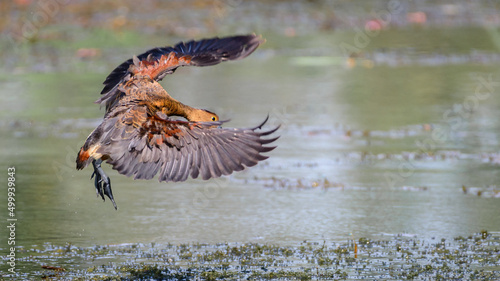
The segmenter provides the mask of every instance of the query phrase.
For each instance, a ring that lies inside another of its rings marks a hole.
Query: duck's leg
[[[105,199],[104,195],[105,195],[110,199],[113,204],[114,208],[117,209],[117,206],[115,202],[112,194],[111,183],[110,179],[104,172],[104,171],[101,166],[102,161],[101,159],[97,159],[92,162],[94,169],[94,171],[91,178],[95,177],[94,182],[96,190],[97,196],[101,196],[104,201],[105,201]]]

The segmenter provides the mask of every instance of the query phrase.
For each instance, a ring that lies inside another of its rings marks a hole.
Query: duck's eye
[[[214,121],[216,121],[216,117],[214,116],[212,116],[211,120]]]

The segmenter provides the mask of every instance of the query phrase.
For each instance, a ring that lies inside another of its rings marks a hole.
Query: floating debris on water
[[[89,247],[83,248],[72,245],[58,246],[47,244],[43,247],[20,251],[23,256],[20,260],[30,271],[22,274],[23,278],[80,278],[98,280],[161,280],[178,279],[227,280],[298,279],[302,280],[319,279],[342,279],[346,280],[371,278],[392,279],[492,279],[500,279],[500,234],[483,230],[478,233],[465,237],[460,236],[450,241],[439,239],[423,240],[414,235],[389,235],[387,240],[375,240],[364,237],[344,242],[320,241],[305,241],[293,246],[250,243],[191,244],[165,245],[151,243],[145,244],[127,244]]]
[[[489,198],[500,198],[500,187],[496,186],[476,187],[467,187],[464,185],[462,185],[462,190],[465,195],[472,195],[480,197]]]

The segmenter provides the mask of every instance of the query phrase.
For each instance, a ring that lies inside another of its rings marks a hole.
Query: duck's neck
[[[197,112],[201,110],[200,109],[194,108],[184,104],[170,97],[170,98],[164,100],[164,101],[161,107],[161,111],[165,114],[169,116],[178,116],[186,118],[189,121],[196,121],[198,120],[194,120]]]
[[[200,109],[194,108],[180,103],[180,107],[182,108],[181,113],[180,111],[179,116],[181,116],[185,118],[189,121],[199,121],[194,119],[197,119],[195,118],[196,114]]]

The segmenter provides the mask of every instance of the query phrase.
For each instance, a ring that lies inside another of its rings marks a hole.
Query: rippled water
[[[104,168],[112,180],[114,193],[119,209],[115,211],[110,202],[96,198],[90,168],[76,172],[74,161],[77,151],[104,113],[92,102],[97,99],[106,73],[49,73],[2,76],[0,94],[4,100],[0,106],[1,118],[0,163],[4,170],[9,166],[16,166],[16,183],[17,245],[27,247],[46,243],[83,246],[143,242],[175,243],[188,242],[252,242],[296,244],[304,240],[326,240],[339,241],[404,233],[416,234],[423,238],[464,236],[483,229],[500,231],[499,142],[499,82],[483,88],[485,80],[500,81],[498,62],[493,59],[480,62],[467,60],[456,63],[440,60],[434,64],[424,63],[433,52],[423,47],[426,56],[389,53],[379,50],[349,62],[337,51],[335,38],[318,35],[307,43],[299,38],[286,40],[271,35],[266,37],[269,42],[248,59],[208,68],[185,68],[164,79],[162,84],[171,95],[192,106],[206,108],[232,120],[227,126],[246,127],[257,125],[270,113],[270,126],[280,124],[278,148],[269,154],[270,159],[255,167],[222,179],[206,181],[192,179],[182,183],[159,183],[155,180],[136,181],[117,174],[106,164]],[[309,56],[304,50],[313,50],[319,41],[333,49],[319,57]],[[475,38],[477,32],[469,30],[463,37]],[[395,34],[388,48],[398,46]],[[6,238],[8,234],[3,226],[0,235]],[[128,58],[125,50],[120,60]]]

